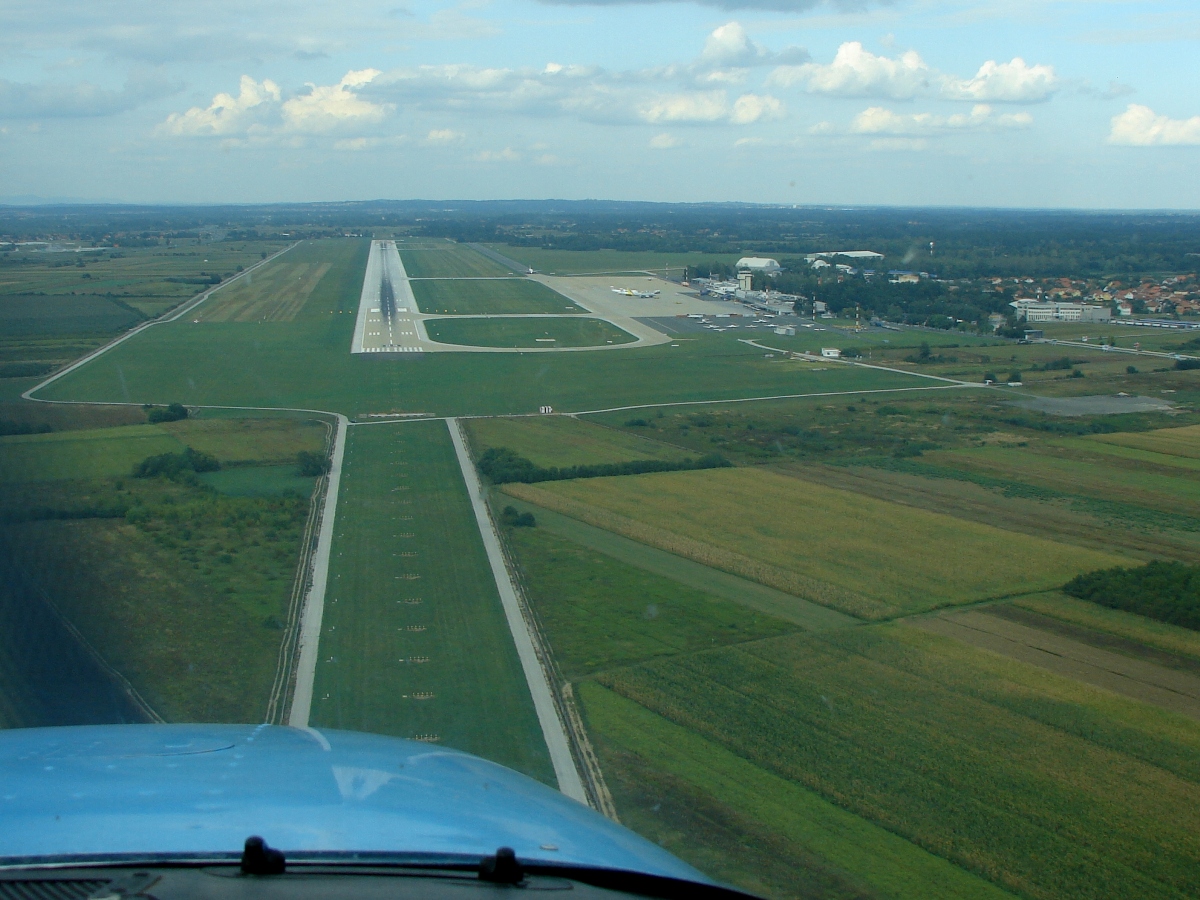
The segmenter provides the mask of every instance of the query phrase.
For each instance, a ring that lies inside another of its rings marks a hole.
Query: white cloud
[[[783,105],[777,98],[767,95],[744,94],[735,101],[730,119],[735,124],[749,124],[764,118],[780,118],[783,114]]]
[[[1059,82],[1051,65],[1027,65],[1019,56],[1003,64],[990,59],[981,66],[974,77],[966,79],[939,72],[928,65],[916,51],[908,51],[895,58],[873,54],[857,42],[842,43],[830,65],[810,63],[777,67],[767,79],[767,85],[783,87],[801,86],[810,93],[848,97],[876,97],[900,100],[937,96],[951,100],[1025,103],[1045,100],[1059,88]]]
[[[695,65],[699,67],[747,67],[807,62],[809,58],[808,52],[801,47],[789,47],[780,52],[776,53],[753,41],[744,27],[736,21],[730,21],[711,32]]]
[[[662,133],[655,136],[650,140],[649,145],[650,149],[671,149],[679,146],[683,143],[677,138],[669,133]]]
[[[928,135],[959,131],[1025,128],[1032,124],[1032,117],[1026,112],[1010,114],[995,115],[991,107],[985,104],[975,105],[969,114],[956,114],[949,116],[942,116],[930,113],[901,114],[882,107],[871,107],[856,116],[851,126],[851,132],[858,134],[913,135]]]
[[[1000,102],[1034,102],[1046,99],[1058,88],[1058,80],[1052,66],[1044,65],[1029,66],[1019,56],[1007,63],[985,62],[973,78],[965,80],[948,78],[942,88],[943,95],[949,99]]]
[[[261,83],[244,74],[240,80],[240,91],[237,97],[227,93],[218,93],[207,108],[193,107],[181,114],[173,113],[158,127],[160,133],[176,136],[195,136],[232,135],[247,132],[259,124],[263,113],[279,102],[281,95],[280,88],[272,80],[264,79]]]
[[[247,75],[241,76],[239,94],[218,93],[207,108],[193,107],[182,113],[172,113],[156,130],[161,135],[188,137],[219,136],[231,138],[250,136],[260,140],[285,134],[319,134],[342,129],[373,125],[384,119],[391,107],[359,97],[357,91],[375,79],[380,73],[374,68],[348,72],[337,84],[321,86],[309,83],[307,92],[283,101],[281,88],[269,78],[259,82]]]
[[[722,119],[728,114],[728,103],[724,91],[711,91],[674,94],[659,94],[641,103],[638,108],[638,115],[643,121],[651,123],[666,122],[714,122]]]
[[[825,65],[810,63],[797,66],[781,66],[772,72],[766,83],[783,87],[803,85],[809,92],[839,96],[879,96],[894,99],[908,99],[929,92],[936,75],[915,51],[909,51],[894,59],[869,53],[860,42],[847,42],[840,46],[832,63]]]
[[[367,85],[381,73],[376,68],[349,72],[336,84],[327,86],[309,85],[309,93],[291,98],[282,104],[282,114],[285,126],[288,130],[306,133],[318,133],[330,131],[350,124],[357,125],[379,122],[388,112],[387,106],[373,103],[359,97],[354,89]]]
[[[1144,105],[1130,104],[1124,112],[1112,118],[1108,142],[1112,144],[1136,146],[1200,145],[1200,115],[1185,119],[1172,119],[1165,115],[1159,115]]]
[[[447,144],[459,141],[465,136],[463,132],[448,129],[434,129],[429,131],[425,139],[425,143],[430,144]]]

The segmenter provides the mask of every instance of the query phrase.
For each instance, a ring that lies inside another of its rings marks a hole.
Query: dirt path
[[[1074,639],[1007,620],[983,611],[944,612],[936,616],[908,620],[909,625],[959,640],[965,643],[1040,667],[1060,675],[1158,706],[1200,721],[1200,676],[1095,647]]]

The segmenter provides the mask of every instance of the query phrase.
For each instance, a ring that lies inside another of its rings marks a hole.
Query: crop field
[[[1011,604],[1034,613],[1097,633],[1111,636],[1119,641],[1129,641],[1137,645],[1137,656],[1146,657],[1145,648],[1151,648],[1185,661],[1193,661],[1200,670],[1200,634],[1193,630],[1153,620],[1137,614],[1103,606],[1068,596],[1060,592],[1050,592],[1014,599]],[[1116,649],[1127,650],[1117,642]]]
[[[800,785],[941,857],[1029,898],[1193,895],[1200,887],[1194,861],[1200,849],[1200,754],[1200,724],[914,629],[895,625],[789,636],[657,660],[598,676],[604,686],[787,781]]]
[[[961,900],[999,900],[1013,895],[875,823],[839,807],[811,789],[659,715],[589,680],[578,687],[589,729],[623,822],[720,880],[768,897],[918,900],[933,897]]]
[[[97,253],[63,254],[41,253],[24,255],[19,259],[9,254],[0,264],[0,310],[15,301],[37,295],[39,300],[54,300],[68,302],[105,300],[116,303],[142,316],[152,317],[198,293],[211,283],[211,276],[227,277],[285,246],[277,242],[224,242],[201,244],[190,243],[168,248],[116,248]],[[49,310],[57,310],[57,305],[47,304]]]
[[[624,432],[572,417],[555,415],[534,417],[493,417],[464,420],[477,454],[487,449],[505,447],[543,467],[559,467],[627,461],[641,459],[675,459],[690,455],[686,449]]]
[[[601,319],[580,316],[575,318],[470,318],[426,320],[426,329],[431,339],[445,343],[475,346],[524,348],[573,347],[589,347],[633,342],[635,338],[623,330]]]
[[[1160,510],[1194,516],[1200,502],[1200,476],[1180,470],[1155,471],[1148,465],[1133,467],[1116,460],[1095,461],[1067,455],[1060,450],[1056,454],[1053,447],[1010,448],[988,447],[932,453],[927,455],[932,463],[948,465],[989,476],[1020,481],[1058,491],[1069,492],[1106,501],[1120,501]]]
[[[677,276],[682,267],[717,262],[733,266],[740,256],[734,254],[707,254],[699,252],[671,253],[647,252],[632,252],[612,250],[578,251],[548,249],[497,244],[490,244],[495,250],[540,272],[563,275],[594,273],[616,273],[648,271],[661,272],[668,265]]]
[[[441,244],[424,243],[419,247],[411,248],[401,241],[397,241],[397,248],[409,278],[463,278],[504,276],[518,274],[467,246],[448,242]]]
[[[352,427],[348,438],[326,598],[312,712],[312,724],[423,739],[479,754],[552,784],[553,773],[445,423],[441,421]]]
[[[1079,573],[1127,562],[1121,557],[993,528],[986,525],[888,502],[759,469],[738,468],[507,486],[505,492],[638,540],[863,618],[878,619],[939,607],[1049,589]]]
[[[1183,458],[1193,460],[1200,459],[1200,424],[1178,428],[1169,428],[1139,433],[1120,433],[1091,436],[1088,440],[1146,451],[1151,453]]]
[[[125,303],[101,296],[84,295],[80,296],[16,296],[0,297],[0,334],[7,339],[52,335],[91,333],[112,333],[125,329],[142,320],[142,315],[138,310]]]
[[[465,315],[510,314],[547,314],[580,313],[585,311],[572,301],[539,282],[515,278],[511,279],[445,279],[412,281],[411,286],[420,310],[428,314]]]

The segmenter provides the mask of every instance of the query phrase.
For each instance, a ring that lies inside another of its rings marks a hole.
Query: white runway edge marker
[[[287,722],[290,727],[308,728],[313,695],[318,648],[329,569],[329,562],[347,431],[349,423],[347,417],[339,413],[328,482],[321,517],[317,548],[313,556],[311,588],[305,598],[301,616],[296,683]]]
[[[469,455],[459,421],[455,418],[447,418],[447,423],[506,617],[531,694],[536,712],[551,759],[560,792],[586,805],[587,797],[573,759],[563,723],[559,718],[544,671],[539,661],[500,547],[499,539],[483,498],[481,483]]]

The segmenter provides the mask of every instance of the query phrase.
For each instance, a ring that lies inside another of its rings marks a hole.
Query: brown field
[[[913,626],[952,638],[974,646],[1042,668],[1063,676],[1169,710],[1200,721],[1200,675],[1181,671],[1094,646],[1088,643],[991,614],[986,610],[946,612],[936,616],[907,620]]]
[[[271,265],[214,294],[194,317],[206,322],[292,321],[331,266],[329,262],[295,262],[293,257],[287,255]]]

